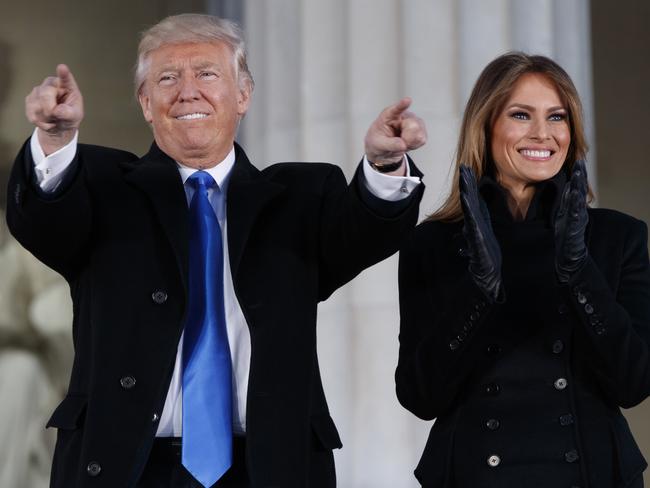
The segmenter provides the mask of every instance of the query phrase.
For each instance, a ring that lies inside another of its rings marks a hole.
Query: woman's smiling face
[[[565,161],[571,140],[571,134],[566,107],[562,102],[554,84],[544,74],[528,73],[521,76],[517,81],[510,97],[493,123],[491,134],[491,154],[496,167],[498,181],[505,188],[510,190],[527,186],[553,177],[559,172]]]

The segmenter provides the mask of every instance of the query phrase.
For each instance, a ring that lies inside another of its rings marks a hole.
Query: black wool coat
[[[32,160],[28,143],[18,156],[9,182],[8,225],[15,237],[40,260],[63,275],[70,285],[74,310],[73,334],[75,357],[68,393],[47,424],[59,429],[51,480],[52,488],[134,487],[148,458],[172,373],[186,312],[188,264],[188,207],[177,165],[155,145],[142,159],[121,151],[81,144],[66,180],[54,195],[43,195],[31,179]],[[228,248],[235,292],[249,327],[252,351],[247,399],[247,463],[253,487],[335,487],[332,449],[342,447],[337,430],[329,414],[321,382],[316,349],[316,305],[365,268],[394,253],[416,222],[422,188],[418,188],[406,201],[391,203],[373,197],[362,183],[360,170],[348,186],[339,167],[327,164],[281,163],[260,171],[251,165],[241,148],[236,145],[236,161],[231,174],[227,196]],[[412,174],[421,175],[413,165]]]
[[[399,362],[396,372],[397,395],[402,405],[423,420],[436,418],[415,475],[424,487],[471,488],[627,487],[639,481],[646,464],[619,409],[635,406],[650,394],[650,268],[647,245],[647,226],[642,222],[613,210],[590,209],[586,238],[589,256],[585,265],[567,286],[558,284],[554,272],[554,236],[552,220],[565,179],[563,172],[538,187],[525,221],[514,222],[507,207],[504,192],[494,181],[483,180],[480,190],[490,210],[494,231],[502,250],[505,303],[491,303],[470,278],[461,223],[423,222],[401,251],[399,272],[401,321]]]

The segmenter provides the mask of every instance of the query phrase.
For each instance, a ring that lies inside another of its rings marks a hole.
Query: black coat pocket
[[[338,449],[342,447],[342,445],[339,434],[332,418],[327,414],[319,414],[311,417],[311,425],[315,440],[315,449],[327,450]]]
[[[46,425],[47,428],[52,427],[67,430],[74,430],[81,426],[85,417],[87,402],[87,398],[83,396],[75,396],[67,395],[55,410]]]

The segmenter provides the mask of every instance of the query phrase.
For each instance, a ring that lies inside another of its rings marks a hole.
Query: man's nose
[[[200,92],[198,88],[197,80],[192,76],[184,76],[180,79],[179,90],[179,94],[178,96],[180,101],[186,101],[197,100],[200,96]]]

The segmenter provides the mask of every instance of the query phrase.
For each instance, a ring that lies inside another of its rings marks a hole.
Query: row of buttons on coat
[[[605,333],[606,329],[604,326],[601,316],[596,312],[593,305],[588,300],[587,296],[580,286],[573,287],[573,293],[576,300],[583,308],[585,312],[589,317],[589,322],[592,326],[594,331],[597,335],[601,335]]]
[[[493,396],[500,394],[501,388],[497,383],[492,382],[485,385],[485,393]],[[561,426],[567,426],[573,424],[574,420],[573,415],[569,413],[559,416],[558,421]],[[575,462],[580,458],[576,450],[570,450],[565,453],[564,458],[566,462],[571,463]],[[492,454],[487,459],[488,466],[495,468],[501,464],[501,457],[496,454]],[[500,428],[501,423],[498,419],[492,418],[486,421],[485,425],[489,430],[494,431]],[[568,385],[567,379],[560,377],[555,380],[553,385],[556,390],[561,391],[565,389]],[[554,354],[560,354],[564,349],[564,343],[559,339],[553,342],[551,349]],[[495,355],[501,352],[500,346],[493,344],[487,347],[488,354]]]
[[[496,383],[493,382],[486,384],[484,388],[484,392],[489,395],[496,395],[500,393],[501,389],[500,385]],[[553,384],[554,388],[559,391],[563,390],[568,386],[568,382],[566,378],[559,377],[555,380]]]
[[[168,294],[162,290],[155,290],[151,296],[152,300],[155,304],[162,305],[168,300]],[[94,477],[98,476],[101,472],[102,469],[100,464],[96,461],[92,461],[86,466],[86,471],[89,476]],[[123,389],[128,390],[133,389],[136,385],[136,379],[132,376],[128,375],[120,378],[120,384]],[[152,422],[157,422],[159,419],[159,415],[155,412],[152,416]]]
[[[96,461],[92,461],[86,466],[86,471],[89,476],[94,477],[98,476],[101,472],[102,469],[100,464]],[[123,389],[129,390],[135,387],[136,383],[136,379],[132,376],[125,376],[120,379],[120,384]],[[151,421],[155,423],[159,420],[159,416],[157,413],[153,413]]]
[[[558,421],[561,426],[567,426],[573,424],[574,420],[573,415],[569,413],[558,417]],[[501,426],[501,422],[497,419],[492,418],[487,420],[485,425],[488,429],[493,431],[497,430]]]
[[[579,460],[579,456],[576,450],[573,449],[568,451],[564,454],[564,458],[565,462],[569,463],[573,463]],[[502,461],[500,456],[496,454],[491,454],[487,459],[487,463],[489,467],[495,468],[500,465]]]
[[[459,348],[462,342],[465,340],[472,329],[481,316],[481,314],[487,303],[481,300],[474,305],[474,309],[470,313],[466,319],[462,329],[457,335],[456,337],[449,342],[449,348],[453,351]]]

